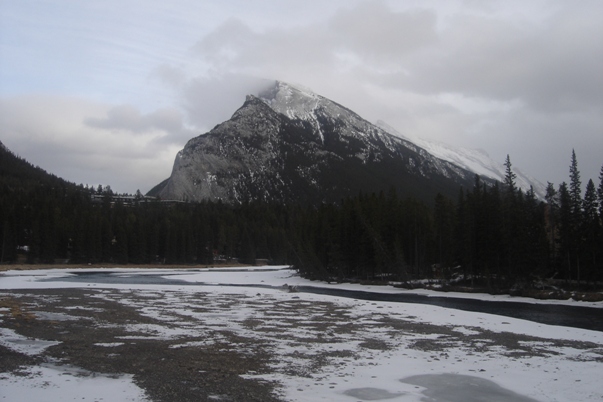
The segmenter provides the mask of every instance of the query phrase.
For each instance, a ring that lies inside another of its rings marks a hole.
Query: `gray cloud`
[[[529,107],[555,112],[603,106],[603,76],[599,71],[603,63],[603,42],[593,38],[603,37],[603,26],[592,17],[593,10],[578,7],[578,9],[567,9],[541,24],[530,24],[526,21],[501,20],[492,17],[474,16],[461,16],[448,28],[441,32],[441,43],[432,52],[410,62],[409,69],[413,74],[384,83],[405,86],[411,89],[431,93],[446,92],[456,92],[474,96],[504,100],[522,99]],[[603,16],[599,7],[599,16]]]
[[[101,118],[91,117],[84,120],[85,124],[92,127],[107,129],[123,129],[138,133],[143,132],[154,127],[153,120],[150,115],[143,116],[137,108],[129,105],[122,105],[111,108],[107,112],[107,116]]]
[[[347,54],[361,59],[363,63],[379,63],[398,62],[407,54],[439,41],[435,30],[436,16],[433,11],[418,9],[400,12],[395,12],[383,2],[376,1],[360,4],[352,9],[341,9],[331,18],[309,24],[260,30],[255,30],[241,20],[233,18],[229,19],[203,38],[192,49],[217,71],[236,71],[260,72],[264,69],[271,71],[300,67],[311,73],[313,68],[331,68],[342,59],[338,56]]]
[[[275,71],[298,67],[308,69],[314,68],[316,64],[322,64],[333,60],[333,39],[325,29],[324,25],[312,25],[300,27],[268,29],[262,32],[254,31],[239,19],[230,19],[218,27],[215,31],[204,37],[194,46],[193,50],[207,62],[211,63],[211,70],[215,73],[242,71],[252,72]]]
[[[183,85],[187,79],[186,73],[181,69],[167,64],[163,64],[154,69],[154,70],[151,74],[151,78],[157,79],[163,84],[173,88],[177,88]]]
[[[191,130],[184,127],[182,112],[174,108],[163,108],[147,114],[142,114],[136,107],[129,105],[121,105],[110,108],[104,117],[88,117],[84,119],[84,124],[90,127],[108,130],[124,130],[136,134],[146,134],[153,130],[159,130],[164,132],[163,136],[156,138],[158,142],[179,144],[196,134]]]
[[[214,125],[229,119],[232,115],[243,103],[247,94],[255,94],[269,85],[273,81],[237,74],[221,74],[208,77],[200,77],[189,80],[181,89],[182,102],[188,116],[190,123],[202,130],[209,130]]]
[[[364,2],[352,9],[341,11],[328,21],[328,30],[333,37],[331,46],[344,48],[348,51],[356,53],[365,60],[369,62],[399,62],[409,53],[434,44],[438,41],[436,30],[436,12],[424,9],[414,9],[397,13],[382,2]]]

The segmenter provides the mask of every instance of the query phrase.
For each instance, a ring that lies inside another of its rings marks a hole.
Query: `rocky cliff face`
[[[230,119],[204,134],[190,140],[178,154],[170,178],[149,193],[167,199],[198,201],[207,199],[240,202],[255,200],[310,203],[335,202],[348,195],[355,195],[359,192],[387,191],[394,186],[400,194],[430,200],[439,192],[456,197],[459,185],[472,186],[475,174],[434,156],[409,141],[390,134],[383,129],[366,121],[349,109],[307,90],[277,81],[274,86],[256,96],[249,95],[244,104]]]

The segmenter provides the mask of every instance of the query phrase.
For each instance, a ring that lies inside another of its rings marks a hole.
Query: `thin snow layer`
[[[49,347],[58,344],[58,342],[48,341],[37,339],[28,338],[18,334],[12,330],[7,328],[0,328],[0,345],[1,345],[16,352],[25,354],[29,356],[34,356],[39,354]]]
[[[107,376],[89,372],[79,369],[56,365],[45,365],[41,366],[34,366],[22,367],[17,375],[3,373],[0,379],[0,399],[11,401],[131,401],[139,402],[147,400],[143,391],[133,383],[131,375]]]
[[[448,390],[459,398],[445,400],[472,400],[471,384],[476,385],[484,398],[497,396],[499,401],[600,401],[603,397],[600,381],[603,367],[603,332],[541,324],[507,317],[450,309],[429,305],[368,301],[290,291],[297,285],[321,285],[297,277],[293,271],[285,269],[225,270],[198,270],[144,270],[145,274],[164,274],[170,278],[197,282],[198,286],[134,285],[52,282],[38,282],[46,275],[70,275],[70,271],[49,271],[9,272],[0,277],[0,288],[57,287],[68,286],[118,288],[119,292],[100,291],[95,297],[108,299],[136,309],[161,324],[131,326],[132,339],[143,337],[170,340],[173,348],[192,348],[231,341],[239,353],[254,353],[254,348],[261,348],[274,356],[270,363],[270,374],[246,373],[243,377],[277,381],[280,385],[279,395],[287,401],[329,401],[388,400],[413,401],[432,400]],[[0,385],[15,387],[35,387],[35,379],[11,377]],[[50,398],[70,400],[71,386],[61,385],[56,392],[65,392],[65,397]],[[138,271],[122,269],[115,275],[124,275]],[[236,284],[258,284],[264,287],[241,287]],[[440,387],[443,380],[450,382],[449,388]],[[55,380],[51,373],[43,372],[43,376]]]
[[[134,384],[131,375],[106,375],[90,372],[73,366],[59,365],[45,363],[37,366],[23,366],[15,373],[1,373],[0,378],[0,396],[2,400],[25,401],[94,401],[111,400],[143,402],[147,400],[144,391]],[[7,328],[0,328],[0,345],[16,352],[25,354],[29,356],[36,356],[40,354],[47,348],[60,343],[24,337]]]

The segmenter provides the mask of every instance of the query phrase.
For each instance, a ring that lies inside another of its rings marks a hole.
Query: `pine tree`
[[[570,182],[569,187],[571,206],[571,211],[573,216],[576,221],[576,225],[578,225],[582,214],[581,182],[580,177],[580,173],[578,169],[577,160],[574,150],[572,150],[572,153],[570,169]]]
[[[475,178],[473,192],[468,194],[468,204],[472,211],[472,217],[473,217],[471,229],[472,235],[471,251],[473,264],[472,265],[472,285],[474,280],[474,279],[482,274],[485,256],[484,254],[487,248],[485,244],[486,238],[486,234],[488,229],[485,225],[485,216],[486,212],[484,206],[484,193],[482,189],[482,184],[479,175],[475,174]]]
[[[524,236],[520,243],[523,248],[523,254],[521,258],[523,265],[522,271],[525,279],[534,274],[541,276],[548,267],[548,258],[549,252],[544,218],[544,203],[539,203],[537,199],[532,186],[526,194],[522,208],[522,215],[523,219],[522,228],[522,232]]]
[[[582,201],[581,188],[580,173],[578,169],[577,160],[574,150],[572,150],[572,155],[571,159],[570,172],[569,197],[570,201],[570,216],[571,220],[570,225],[571,241],[571,251],[573,255],[572,265],[574,262],[578,281],[580,281],[580,249],[581,243],[579,239],[580,237],[580,231],[583,225]]]
[[[509,194],[514,195],[517,189],[515,180],[517,176],[512,170],[512,165],[508,153],[504,164],[505,168],[505,175],[504,182],[506,190]]]
[[[484,194],[484,206],[487,231],[484,234],[486,238],[485,245],[486,243],[485,257],[487,278],[488,280],[488,287],[492,287],[492,276],[494,272],[495,286],[501,281],[501,258],[503,251],[501,242],[502,234],[502,203],[498,182]]]
[[[558,194],[553,185],[553,183],[547,182],[547,185],[545,198],[546,204],[545,221],[548,239],[552,257],[555,258],[557,249],[556,243],[558,226],[559,200]]]
[[[567,183],[563,182],[559,187],[559,238],[559,249],[560,265],[566,273],[565,278],[570,281],[572,276],[571,263],[571,255],[573,239],[573,235],[571,213],[571,205],[570,196]]]
[[[448,269],[453,262],[454,224],[454,203],[438,192],[435,200],[434,213],[435,233],[438,253],[437,260],[442,269]]]
[[[599,205],[595,188],[594,183],[591,178],[587,185],[584,200],[583,202],[584,216],[586,222],[591,222],[598,221],[599,217],[598,213]]]
[[[597,239],[598,254],[596,266],[596,276],[599,280],[603,280],[603,165],[599,177],[600,181],[598,189],[599,207],[599,222],[602,226],[600,228],[598,240]]]
[[[467,279],[473,263],[472,258],[471,246],[473,233],[471,229],[473,225],[472,220],[472,214],[463,188],[461,187],[459,191],[459,194],[457,202],[457,223],[455,232],[457,256],[457,260],[463,271],[464,279]]]
[[[594,280],[596,275],[598,255],[601,249],[601,230],[600,219],[598,211],[599,204],[594,183],[591,178],[587,185],[584,200],[584,218],[582,231],[584,240],[584,264],[586,265],[590,278]]]
[[[599,177],[600,181],[598,189],[599,207],[599,215],[603,220],[603,165],[601,168],[600,175]]]
[[[0,244],[1,249],[0,252],[0,263],[13,262],[16,258],[16,246],[12,228],[15,226],[8,216],[2,226],[2,240]]]
[[[502,205],[502,255],[506,265],[507,278],[509,282],[516,281],[518,274],[518,249],[520,245],[520,241],[518,235],[522,225],[519,207],[522,194],[517,188],[515,183],[516,175],[513,171],[509,156],[507,156],[505,163],[506,170],[504,183],[505,189]]]

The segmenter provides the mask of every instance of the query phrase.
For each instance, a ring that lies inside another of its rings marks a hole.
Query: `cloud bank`
[[[146,115],[131,106],[112,106],[83,99],[51,96],[23,96],[0,100],[0,130],[3,134],[3,143],[11,150],[32,163],[72,182],[93,185],[111,185],[115,190],[124,192],[145,191],[167,177],[169,172],[156,170],[156,165],[169,166],[173,161],[174,155],[193,134],[182,126],[182,114],[176,110],[165,109]]]

